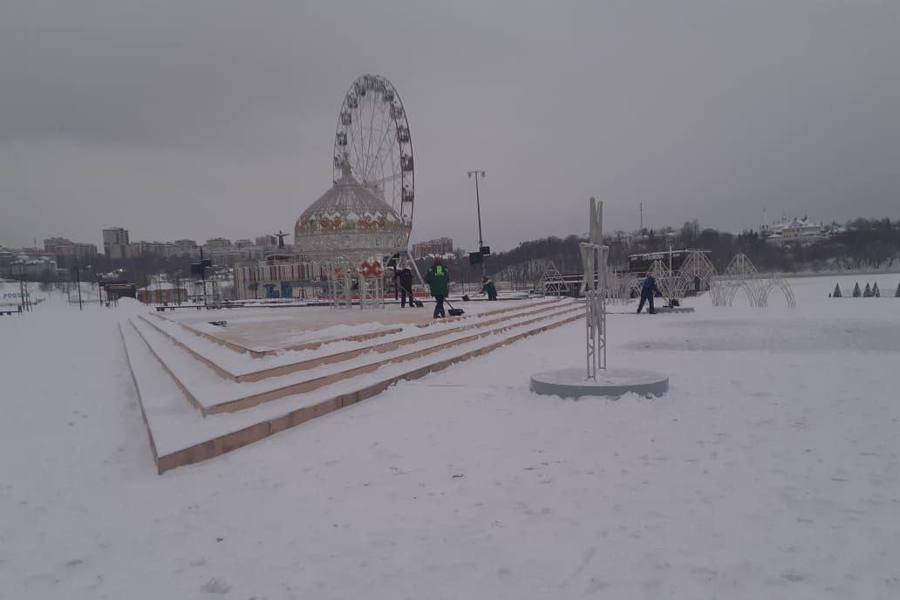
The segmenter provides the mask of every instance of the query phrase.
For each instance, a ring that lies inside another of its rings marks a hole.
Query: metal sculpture
[[[368,74],[359,77],[353,83],[344,98],[338,118],[333,152],[334,182],[338,182],[342,176],[345,161],[349,162],[352,171],[359,181],[395,210],[405,227],[404,250],[407,245],[412,224],[415,193],[413,150],[409,124],[404,106],[395,87],[384,76]]]
[[[773,277],[765,281],[765,285],[760,288],[757,307],[766,307],[768,304],[768,297],[770,292],[776,288],[780,289],[785,299],[787,306],[791,308],[796,308],[796,300],[792,288],[788,282],[782,278],[778,277]]]
[[[629,274],[616,271],[607,271],[606,294],[608,301],[615,302],[620,302],[628,300],[631,296],[631,289],[636,281],[640,286],[640,280],[629,275]]]
[[[602,203],[591,197],[590,202],[590,240],[579,245],[584,272],[581,288],[586,300],[586,377],[582,368],[565,368],[535,374],[531,378],[530,389],[538,394],[577,398],[585,396],[607,396],[618,397],[628,393],[657,396],[664,394],[668,388],[668,377],[655,372],[631,368],[617,368],[607,369],[606,356],[606,302],[610,278],[607,264],[610,247],[603,245],[602,232]]]
[[[586,363],[587,379],[596,381],[598,370],[606,370],[606,300],[607,266],[609,247],[602,244],[602,212],[603,204],[592,197],[590,201],[590,242],[581,242],[580,247],[584,276],[581,290],[586,300]]]
[[[383,308],[385,303],[384,298],[384,272],[380,257],[373,257],[359,264],[358,269],[359,278],[358,281],[359,286],[360,306],[361,309],[372,308]]]
[[[352,279],[349,271],[345,263],[330,263],[325,266],[326,276],[332,308],[352,308]]]
[[[712,263],[703,251],[690,250],[678,270],[677,277],[676,286],[678,297],[684,297],[691,288],[697,293],[704,287],[709,288],[712,280],[717,274],[716,270]]]
[[[752,307],[763,308],[767,306],[769,293],[777,287],[782,291],[788,307],[793,308],[797,305],[790,283],[776,275],[768,275],[760,273],[750,259],[745,254],[738,254],[732,258],[722,275],[711,278],[710,295],[714,306],[732,306],[739,291],[743,291]]]
[[[677,272],[673,272],[663,260],[654,260],[647,274],[653,275],[656,281],[657,288],[662,296],[669,299],[677,297]]]
[[[560,296],[568,292],[568,287],[562,275],[554,263],[551,260],[545,269],[538,283],[538,287],[541,291],[543,295],[553,295]]]

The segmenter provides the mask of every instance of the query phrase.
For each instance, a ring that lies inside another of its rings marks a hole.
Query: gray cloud
[[[55,234],[98,243],[101,227],[121,224],[143,239],[244,237],[291,226],[297,215],[330,185],[333,131],[342,96],[356,75],[377,71],[395,82],[408,109],[417,161],[416,240],[448,233],[466,246],[475,242],[473,191],[464,171],[476,167],[489,171],[482,190],[486,240],[502,248],[541,235],[581,232],[587,195],[605,199],[611,228],[636,228],[640,201],[649,225],[677,224],[696,217],[705,225],[734,229],[758,225],[763,210],[841,220],[860,215],[900,217],[900,69],[900,8],[897,3],[791,0],[527,3],[458,2],[441,5],[417,2],[326,3],[207,1],[179,2],[42,2],[7,0],[0,11],[0,244],[20,245]]]

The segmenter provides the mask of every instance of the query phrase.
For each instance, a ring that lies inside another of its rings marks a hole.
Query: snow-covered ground
[[[530,394],[527,377],[535,371],[583,364],[583,324],[576,323],[448,369],[208,462],[156,475],[117,329],[117,319],[146,309],[126,301],[113,310],[93,305],[81,312],[56,297],[24,316],[0,317],[0,598],[449,598],[836,598],[896,599],[900,593],[900,299],[827,299],[836,281],[847,295],[855,282],[877,281],[884,295],[894,294],[900,275],[792,279],[799,306],[790,311],[774,291],[768,309],[750,309],[740,296],[733,308],[712,308],[707,297],[688,302],[697,312],[677,315],[610,315],[610,366],[642,366],[670,373],[671,391],[663,398],[584,399],[576,402]]]

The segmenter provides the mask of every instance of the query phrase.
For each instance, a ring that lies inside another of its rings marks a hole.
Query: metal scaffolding
[[[596,381],[598,370],[606,370],[606,310],[608,246],[602,245],[602,203],[591,197],[590,202],[590,241],[580,243],[580,249],[584,273],[581,291],[586,300],[586,378]]]

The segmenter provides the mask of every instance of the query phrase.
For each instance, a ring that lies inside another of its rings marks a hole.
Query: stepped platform
[[[501,308],[488,302],[458,318],[434,321],[421,310],[354,311],[311,308],[300,309],[288,319],[283,308],[275,314],[258,311],[232,326],[231,320],[223,331],[208,331],[198,318],[170,319],[153,312],[121,323],[121,334],[138,395],[158,473],[211,458],[376,395],[398,381],[414,379],[583,317],[584,305],[564,299],[540,299],[505,303]]]
[[[274,355],[280,352],[316,349],[326,344],[347,341],[360,341],[393,334],[412,327],[429,327],[435,322],[432,318],[432,309],[428,305],[421,309],[403,309],[392,305],[384,310],[361,310],[357,308],[337,310],[327,307],[297,307],[276,312],[269,309],[248,309],[238,313],[222,310],[198,314],[187,313],[168,316],[169,320],[179,323],[190,331],[237,352],[245,352],[256,358]],[[467,312],[464,316],[445,319],[441,323],[514,312],[524,306],[544,305],[554,300],[538,299],[503,303],[499,308],[495,303],[478,302],[456,303]],[[225,327],[210,324],[217,321],[226,321]]]

